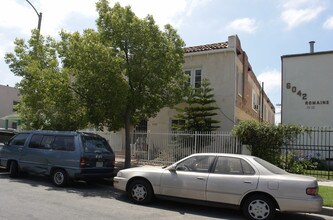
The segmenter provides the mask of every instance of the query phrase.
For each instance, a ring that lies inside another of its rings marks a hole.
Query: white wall
[[[308,54],[291,55],[282,57],[282,124],[298,124],[306,126],[333,126],[333,51],[324,52]]]
[[[233,50],[224,49],[219,51],[185,54],[185,62],[182,69],[202,69],[202,79],[207,78],[210,82],[213,89],[214,97],[216,101],[216,105],[220,110],[216,110],[217,116],[213,117],[221,122],[219,125],[221,131],[229,131],[234,127],[235,107],[235,86],[236,81],[235,68],[235,54]],[[148,130],[155,132],[170,132],[171,120],[174,119],[178,112],[174,109],[166,108],[162,108],[155,118],[148,119]],[[175,107],[185,107],[181,104]]]

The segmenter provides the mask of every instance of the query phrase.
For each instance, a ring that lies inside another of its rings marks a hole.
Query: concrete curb
[[[322,210],[320,214],[328,216],[333,216],[333,208],[329,207],[326,207],[324,206],[323,205]]]

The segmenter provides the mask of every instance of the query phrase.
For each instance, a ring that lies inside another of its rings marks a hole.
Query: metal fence
[[[297,173],[314,176],[320,179],[332,179],[333,175],[333,128],[309,128],[308,131],[301,134],[293,141],[287,144],[281,148],[282,154],[281,161],[285,169],[286,169],[290,172]]]
[[[158,133],[153,133],[145,131],[133,131],[131,135],[132,144],[131,145],[132,160],[138,162],[158,164],[169,164],[193,153],[205,152],[234,153],[240,154],[246,152],[246,147],[242,146],[241,142],[229,132],[186,132]],[[281,164],[277,164],[292,173],[297,173],[314,176],[320,179],[333,179],[333,128],[308,128],[307,131],[301,134],[293,141],[280,148],[281,156],[280,160]],[[96,132],[108,140],[118,156],[124,155],[125,150],[124,137],[124,133],[102,132]]]
[[[135,159],[143,161],[161,163],[171,163],[191,154],[196,153],[208,152],[229,153],[241,153],[241,149],[242,149],[240,141],[229,132],[183,132],[161,133],[138,132],[134,132],[132,140],[131,151]]]

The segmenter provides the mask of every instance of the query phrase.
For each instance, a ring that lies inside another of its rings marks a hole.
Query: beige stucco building
[[[19,100],[19,90],[15,88],[8,86],[0,85],[0,123],[0,128],[5,128],[7,127],[13,129],[17,129],[18,125],[18,121],[16,120],[7,120],[1,119],[2,118],[6,116],[10,116],[14,114],[15,114],[14,107],[17,104]]]
[[[219,109],[215,118],[219,121],[220,130],[225,131],[230,131],[239,121],[248,120],[254,120],[274,123],[275,119],[275,110],[274,106],[266,95],[252,70],[252,68],[248,61],[247,54],[242,50],[239,38],[236,36],[229,36],[226,42],[190,47],[185,48],[185,54],[184,73],[190,76],[190,83],[194,86],[199,85],[202,79],[207,78],[210,82],[213,89],[214,97],[216,104]],[[172,108],[162,108],[155,118],[148,119],[147,128],[150,132],[160,132],[165,133],[170,131],[172,127],[172,123],[175,122],[177,111]],[[179,107],[184,104],[179,104]]]

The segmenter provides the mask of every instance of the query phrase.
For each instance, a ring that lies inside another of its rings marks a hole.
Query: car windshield
[[[285,174],[288,173],[284,170],[264,160],[259,158],[254,158],[254,160],[265,168],[269,171],[275,174]]]
[[[85,153],[86,152],[108,152],[112,153],[113,152],[110,146],[107,141],[103,138],[98,136],[92,136],[84,135],[86,136],[82,136],[82,141]]]

